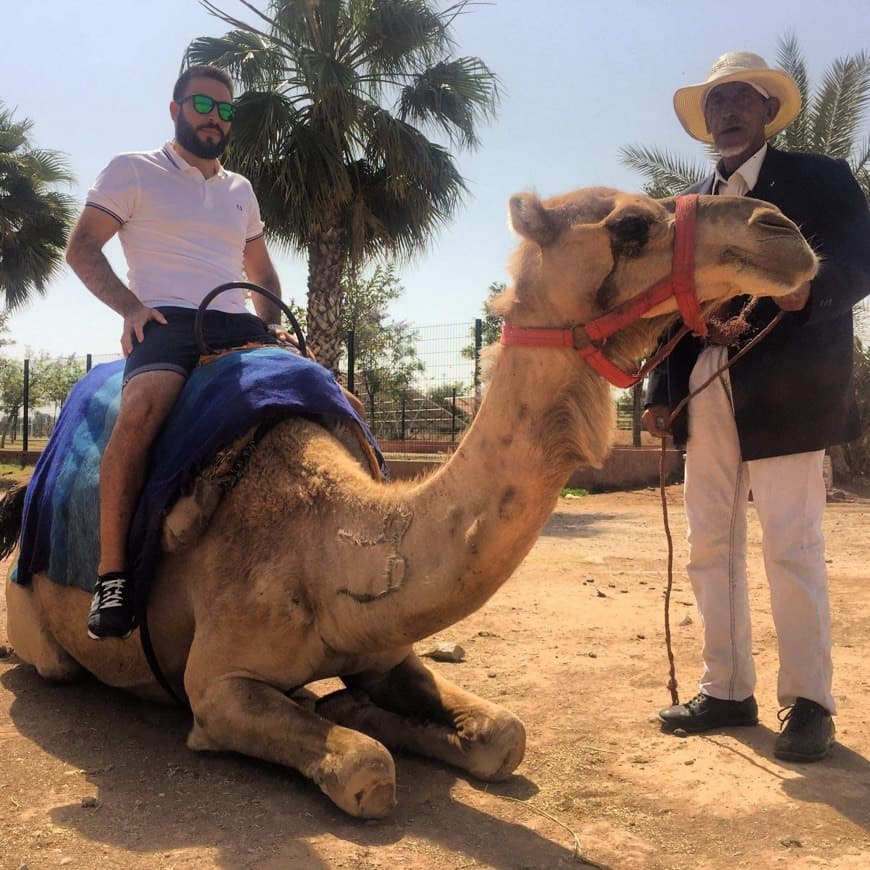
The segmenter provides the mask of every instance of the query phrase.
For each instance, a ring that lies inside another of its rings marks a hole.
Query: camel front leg
[[[227,674],[204,680],[185,679],[195,723],[187,740],[189,748],[199,751],[234,751],[291,767],[313,780],[338,807],[356,818],[383,818],[395,807],[395,770],[392,757],[383,745],[364,735],[332,723],[296,704],[275,687],[247,676]]]
[[[6,580],[6,602],[7,632],[11,645],[20,659],[34,666],[42,678],[54,682],[70,682],[84,675],[85,671],[60,645],[49,631],[35,601],[34,585],[41,582],[47,585],[50,581],[35,578],[31,586],[22,586]],[[83,633],[85,624],[83,613],[82,619]]]
[[[368,734],[392,749],[401,749],[439,760],[468,771],[478,778],[494,781],[507,778],[522,761],[525,750],[525,730],[521,721],[507,710],[461,689],[429,670],[415,654],[411,654],[391,671],[380,674],[363,674],[345,678],[348,689],[326,696],[317,705],[317,712],[335,722]]]

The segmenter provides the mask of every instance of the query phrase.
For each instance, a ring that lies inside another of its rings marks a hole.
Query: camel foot
[[[378,819],[390,816],[396,805],[396,786],[394,761],[387,750],[375,741],[371,741],[372,745],[363,751],[340,756],[338,768],[324,772],[318,783],[323,792],[343,811],[354,817],[368,819]]]
[[[187,741],[190,748],[199,751],[234,751],[291,767],[314,782],[341,810],[356,818],[377,819],[390,815],[396,804],[395,766],[389,751],[380,743],[368,736],[332,723],[291,700],[280,689],[258,680],[233,674],[223,674],[205,679],[193,669],[189,658],[185,682],[194,716],[194,724]]]
[[[323,697],[317,704],[317,713],[332,722],[368,735],[391,749],[408,751],[456,766],[485,781],[500,781],[510,776],[523,759],[525,751],[525,729],[521,721],[507,710],[480,700],[478,707],[454,712],[455,727],[384,709],[371,700],[365,692],[342,690]]]

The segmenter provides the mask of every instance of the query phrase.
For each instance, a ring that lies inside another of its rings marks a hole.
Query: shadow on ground
[[[2,673],[0,684],[14,696],[9,715],[18,731],[45,751],[79,774],[82,793],[70,801],[68,795],[47,810],[53,822],[99,845],[116,847],[146,856],[188,848],[213,850],[217,867],[271,866],[331,867],[330,848],[346,860],[363,858],[367,848],[391,845],[424,858],[427,843],[466,857],[469,862],[495,867],[555,867],[573,859],[571,851],[545,839],[527,827],[458,801],[450,794],[459,781],[457,772],[407,756],[397,757],[399,805],[393,817],[378,823],[354,820],[341,813],[308,780],[283,768],[236,755],[199,755],[184,746],[190,715],[185,711],[144,702],[89,680],[65,687],[46,684],[29,666],[17,665]],[[480,803],[490,803],[496,794],[522,801],[537,792],[535,784],[520,776],[502,783],[486,785]],[[523,815],[505,801],[504,817]],[[83,806],[83,798],[96,798],[94,806]]]

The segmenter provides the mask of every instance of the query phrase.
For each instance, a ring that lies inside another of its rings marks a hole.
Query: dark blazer
[[[852,307],[870,292],[870,213],[865,199],[846,162],[814,154],[777,151],[769,146],[755,188],[747,195],[773,203],[799,227],[822,261],[818,276],[813,280],[808,305],[800,312],[787,312],[779,324],[729,370],[742,457],[745,461],[821,449],[853,439],[861,434],[852,373],[853,347]],[[689,335],[649,378],[645,403],[666,405],[672,409],[688,394],[689,376],[704,342]],[[742,341],[743,345],[780,311],[772,299],[761,298],[749,318],[751,327]],[[673,423],[674,442],[681,447],[688,439],[688,413],[684,410]],[[686,192],[711,194],[714,178],[712,174]],[[729,349],[730,358],[740,349],[740,344]]]

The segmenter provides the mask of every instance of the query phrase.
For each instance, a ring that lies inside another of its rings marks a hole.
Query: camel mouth
[[[815,276],[818,269],[818,260],[812,252],[799,238],[795,238],[795,255],[783,264],[779,272],[772,272],[770,260],[766,258],[759,258],[757,254],[733,247],[725,250],[721,257],[721,262],[728,265],[744,275],[761,278],[767,284],[790,291]],[[782,232],[786,227],[774,225],[770,227],[771,235],[766,239],[758,240],[782,243]]]

